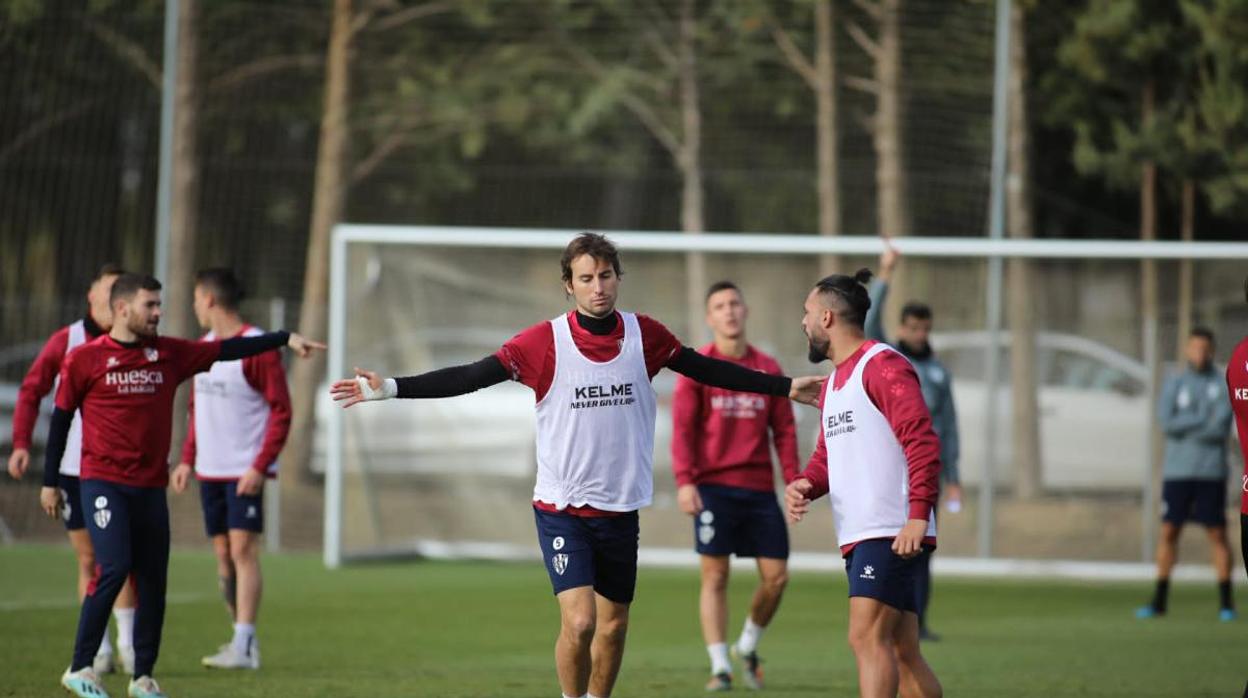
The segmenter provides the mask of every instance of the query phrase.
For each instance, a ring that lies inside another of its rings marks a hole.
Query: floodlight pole
[[[986,402],[985,457],[978,509],[978,553],[980,557],[992,557],[994,488],[998,449],[998,427],[1003,279],[1003,256],[994,255],[988,258],[986,301],[986,326],[989,336],[985,366],[986,378]],[[1005,199],[1007,152],[1008,92],[1011,0],[997,0],[993,108],[991,182],[989,213],[989,238],[999,240],[1004,238],[1006,218]]]
[[[153,272],[157,279],[168,281],[167,276],[169,264],[169,248],[172,195],[174,107],[177,77],[178,31],[180,8],[180,0],[166,0],[163,44],[161,105],[157,197],[154,262]]]

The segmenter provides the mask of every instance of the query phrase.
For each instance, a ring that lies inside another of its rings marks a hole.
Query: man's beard
[[[830,341],[825,339],[821,342],[817,342],[814,338],[808,337],[808,358],[811,363],[818,364],[828,359],[827,354],[830,345]]]
[[[156,326],[150,326],[145,322],[138,322],[131,325],[130,330],[136,335],[142,338],[147,339],[155,338],[158,334]]]

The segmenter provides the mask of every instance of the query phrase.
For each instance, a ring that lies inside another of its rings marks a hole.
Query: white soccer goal
[[[957,514],[941,510],[939,571],[1127,578],[1145,576],[1157,512],[1156,463],[1150,444],[1155,387],[1149,365],[1175,361],[1179,260],[1195,266],[1193,320],[1219,332],[1221,357],[1248,328],[1243,286],[1248,244],[911,237],[894,241],[905,258],[889,305],[914,297],[930,303],[936,315],[935,349],[952,371],[960,422],[967,507]],[[350,559],[392,555],[461,556],[506,559],[536,559],[530,499],[534,474],[533,397],[526,387],[505,384],[454,399],[366,404],[344,411],[331,404],[325,390],[318,402],[315,465],[325,476],[325,564],[333,568]],[[520,330],[570,308],[559,283],[558,253],[579,230],[339,225],[332,244],[329,373],[334,380],[358,365],[390,375],[408,375],[483,358]],[[819,274],[820,255],[838,255],[846,271],[875,266],[883,243],[876,237],[763,234],[683,234],[604,231],[621,249],[625,274],[619,306],[655,316],[691,345],[698,332],[688,311],[685,276],[687,254],[702,253],[710,282],[729,277],[741,286],[750,307],[749,339],[780,360],[790,376],[829,370],[809,365],[799,325],[802,301]],[[987,259],[1030,259],[1040,438],[1039,493],[1020,498],[1010,429],[1010,317],[1001,332],[986,326],[990,298],[1005,303],[1000,287],[990,287]],[[642,515],[642,562],[692,564],[691,525],[675,506],[669,456],[671,371],[654,380],[660,403],[655,454],[656,504]],[[792,531],[796,567],[829,568],[838,564],[829,514],[823,507]],[[1140,261],[1158,260],[1161,312],[1154,323],[1140,313]],[[817,426],[816,411],[797,405],[801,454],[808,456]],[[1001,365],[995,382],[988,367],[995,356]],[[1238,449],[1231,448],[1230,463],[1239,467]],[[1188,567],[1178,577],[1204,574]]]

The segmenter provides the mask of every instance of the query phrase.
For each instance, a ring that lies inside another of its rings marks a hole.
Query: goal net
[[[1154,363],[1162,374],[1179,366],[1180,334],[1195,324],[1216,332],[1220,361],[1248,328],[1242,285],[1248,244],[915,238],[895,241],[904,256],[882,317],[891,339],[902,302],[918,298],[932,307],[935,318],[934,350],[950,372],[958,415],[964,505],[956,513],[942,503],[939,519],[941,558],[1140,563],[1150,549],[1159,512],[1160,456],[1156,451]],[[536,558],[531,497],[535,474],[534,393],[516,382],[454,398],[367,403],[342,411],[322,390],[317,409],[315,467],[325,475],[325,560],[332,567],[350,559],[394,555]],[[578,231],[342,225],[335,230],[331,286],[330,378],[346,377],[355,365],[393,377],[480,360],[520,330],[571,309],[559,280],[559,253]],[[607,232],[621,249],[624,274],[618,306],[658,318],[689,346],[702,344],[701,308],[690,311],[685,280],[688,253],[702,253],[708,282],[729,279],[742,289],[749,308],[748,340],[780,361],[788,375],[827,374],[829,365],[811,366],[800,324],[803,301],[830,253],[845,271],[877,266],[882,244],[877,238],[780,235],[701,235]],[[658,396],[654,505],[641,515],[643,560],[692,561],[692,523],[676,507],[670,457],[672,372],[664,370],[652,382]],[[837,558],[830,513],[822,502],[810,518],[790,530],[796,556],[816,564],[832,565]],[[1029,276],[1021,298],[990,285],[989,258],[1025,262]],[[1027,419],[1015,419],[1014,381],[1013,357],[1028,355],[1019,342],[1029,347],[1034,410]],[[1159,309],[1154,322],[1141,310],[1142,260],[1157,265]],[[818,411],[795,404],[803,465],[818,431]],[[1179,313],[1182,259],[1193,266],[1190,318]],[[1001,332],[986,326],[988,300],[995,294],[1004,312]],[[1038,449],[1027,450],[1015,433],[1031,419],[1039,438]],[[1031,314],[1031,341],[1016,331],[1025,313]],[[994,351],[1000,365],[996,384],[987,369]],[[1239,468],[1238,448],[1228,448],[1228,468]],[[1228,479],[1228,512],[1240,483]]]

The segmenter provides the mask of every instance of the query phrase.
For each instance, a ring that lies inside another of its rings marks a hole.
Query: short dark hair
[[[218,304],[231,311],[237,310],[246,293],[232,269],[221,267],[201,269],[195,276],[195,286],[203,288],[210,293]]]
[[[933,316],[931,308],[926,304],[916,301],[910,301],[905,304],[901,310],[900,318],[903,323],[908,319],[912,317],[919,320],[931,320]]]
[[[579,235],[570,242],[565,249],[561,258],[561,277],[564,282],[570,282],[572,278],[571,264],[574,260],[583,255],[588,255],[596,260],[609,262],[617,276],[622,276],[618,250],[614,244],[602,234],[586,232]]]
[[[97,282],[106,277],[111,276],[119,276],[126,273],[125,269],[120,265],[112,262],[107,262],[101,266],[91,282],[93,283]]]
[[[721,291],[728,290],[736,291],[739,296],[743,297],[743,294],[738,286],[731,281],[726,280],[722,280],[713,284],[709,287],[704,299],[704,303],[708,302],[713,295]]]
[[[1202,338],[1209,342],[1211,345],[1215,343],[1215,339],[1213,331],[1209,328],[1204,326],[1197,326],[1192,329],[1189,334],[1189,338]]]
[[[120,275],[112,286],[109,300],[110,306],[120,300],[130,301],[139,290],[158,291],[162,289],[161,283],[151,275],[126,272]]]
[[[871,301],[866,286],[874,274],[864,267],[852,276],[833,274],[822,279],[815,285],[820,295],[835,305],[837,316],[846,322],[859,328],[863,327],[867,313],[871,306]]]

